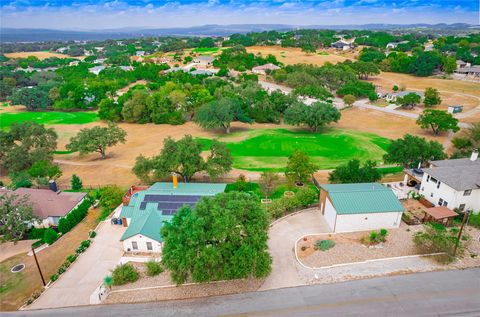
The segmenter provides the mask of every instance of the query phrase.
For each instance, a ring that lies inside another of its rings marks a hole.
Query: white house
[[[199,199],[204,196],[212,196],[225,190],[226,184],[200,183],[180,183],[174,178],[174,183],[155,183],[150,188],[136,187],[132,187],[125,195],[123,201],[123,206],[119,216],[123,225],[128,227],[121,238],[125,252],[144,252],[161,253],[163,244],[163,240],[160,232],[165,222],[169,222],[178,209],[185,205],[194,207]]]
[[[348,232],[395,228],[399,227],[404,208],[391,189],[384,186],[378,183],[359,183],[357,184],[332,184],[320,185],[320,210],[330,228],[333,232]]]
[[[402,92],[398,92],[388,93],[383,96],[384,99],[389,102],[396,102],[398,98],[402,98],[411,93],[413,93],[417,95],[421,98],[423,98],[424,94],[422,92],[412,91],[400,91]]]
[[[96,74],[94,75],[99,75],[99,73],[107,67],[104,66],[95,66],[90,68],[87,70],[91,73]]]
[[[351,41],[347,41],[343,39],[341,39],[331,44],[331,47],[336,49],[345,51],[350,49],[353,48],[353,45]]]
[[[405,44],[409,43],[409,41],[401,41],[399,42],[389,42],[386,46],[387,49],[395,49],[398,45]]]
[[[478,158],[478,151],[474,151],[470,158],[455,159],[435,161],[430,162],[430,167],[422,169],[424,173],[422,179],[419,193],[436,206],[445,206],[451,209],[457,209],[460,211],[471,210],[477,214],[480,210],[480,161]]]
[[[252,68],[252,72],[256,74],[266,74],[267,70],[270,71],[272,71],[280,69],[280,67],[274,64],[270,63],[263,65],[254,67]]]
[[[47,228],[53,226],[57,226],[60,218],[65,216],[82,203],[87,193],[85,193],[53,191],[49,189],[19,188],[13,191],[4,190],[0,191],[0,195],[16,195],[18,199],[25,197],[32,206],[32,213],[40,220],[33,225],[39,228]]]

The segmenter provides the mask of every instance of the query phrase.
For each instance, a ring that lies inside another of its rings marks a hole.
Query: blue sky
[[[265,24],[320,25],[383,23],[407,24],[412,23],[451,23],[462,22],[479,24],[479,0],[308,0],[304,1],[290,0],[242,0],[206,0],[202,1],[180,0],[165,1],[145,0],[51,0],[47,1],[31,0],[1,0],[1,9],[2,27],[30,28],[77,29],[106,29],[128,27],[180,27],[210,24],[248,24],[252,23]]]

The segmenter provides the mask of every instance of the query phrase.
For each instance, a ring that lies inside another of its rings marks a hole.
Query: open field
[[[24,304],[33,292],[38,291],[42,288],[42,282],[35,264],[33,256],[29,256],[25,253],[10,258],[0,263],[0,272],[1,276],[0,295],[1,310],[15,310]],[[68,255],[75,253],[75,249],[79,246],[81,241],[85,240],[88,236],[88,232],[96,226],[96,220],[100,211],[98,209],[91,210],[85,219],[63,237],[51,246],[36,254],[45,279],[47,283],[52,276]],[[27,266],[23,271],[14,274],[10,272],[10,268],[18,263],[23,263]]]
[[[85,56],[73,57],[65,54],[57,53],[42,51],[37,51],[35,52],[22,52],[8,53],[4,54],[6,57],[14,59],[26,58],[30,56],[34,56],[41,60],[43,60],[51,57],[64,58],[74,58],[82,60],[86,57]]]
[[[54,112],[56,111],[48,112],[36,112],[18,111],[6,112],[2,110],[0,112],[0,129],[5,129],[9,127],[13,123],[17,122],[30,121],[34,121],[41,124],[51,125],[56,124],[84,124],[96,121],[98,120],[96,112]]]
[[[272,130],[256,130],[237,133],[232,136],[219,137],[220,141],[226,142],[234,158],[234,168],[256,171],[272,170],[277,171],[283,171],[290,155],[296,150],[301,150],[308,154],[320,169],[328,169],[355,158],[364,161],[370,159],[380,161],[388,146],[389,140],[375,135],[347,130],[329,129],[321,133],[312,133],[304,131],[291,131],[284,129],[276,129]],[[211,143],[209,139],[201,139],[206,151]],[[239,141],[232,141],[232,137],[244,139]]]
[[[394,85],[404,85],[408,91],[409,90],[423,91],[428,87],[432,87],[438,89],[442,98],[442,104],[436,108],[446,110],[449,105],[464,105],[464,112],[468,111],[480,106],[480,84],[466,81],[444,79],[428,77],[418,77],[406,74],[383,72],[379,75],[371,78],[369,81],[385,90],[391,90]],[[461,121],[473,122],[480,120],[480,111],[473,116]],[[417,111],[422,111],[420,107]]]
[[[299,64],[312,64],[321,66],[327,62],[335,64],[347,60],[348,58],[343,56],[339,53],[335,51],[327,50],[327,55],[322,54],[321,52],[313,53],[308,53],[302,52],[300,48],[286,48],[279,46],[252,46],[250,47],[246,47],[247,51],[250,53],[258,54],[259,52],[262,56],[266,56],[269,54],[274,55],[277,59],[279,61],[286,65]],[[353,58],[349,56],[350,60]]]

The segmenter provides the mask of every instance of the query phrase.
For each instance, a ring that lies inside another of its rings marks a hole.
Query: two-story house
[[[480,210],[480,161],[478,158],[478,152],[476,149],[472,154],[470,158],[455,159],[434,161],[430,161],[430,167],[423,169],[423,175],[419,193],[423,195],[426,199],[435,205],[440,206],[445,206],[451,209],[458,209],[459,211],[470,210],[477,214]]]

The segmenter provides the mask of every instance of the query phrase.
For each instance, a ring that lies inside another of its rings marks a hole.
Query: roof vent
[[[477,149],[474,149],[471,155],[470,159],[471,161],[475,161],[479,158],[478,157],[479,154]]]

